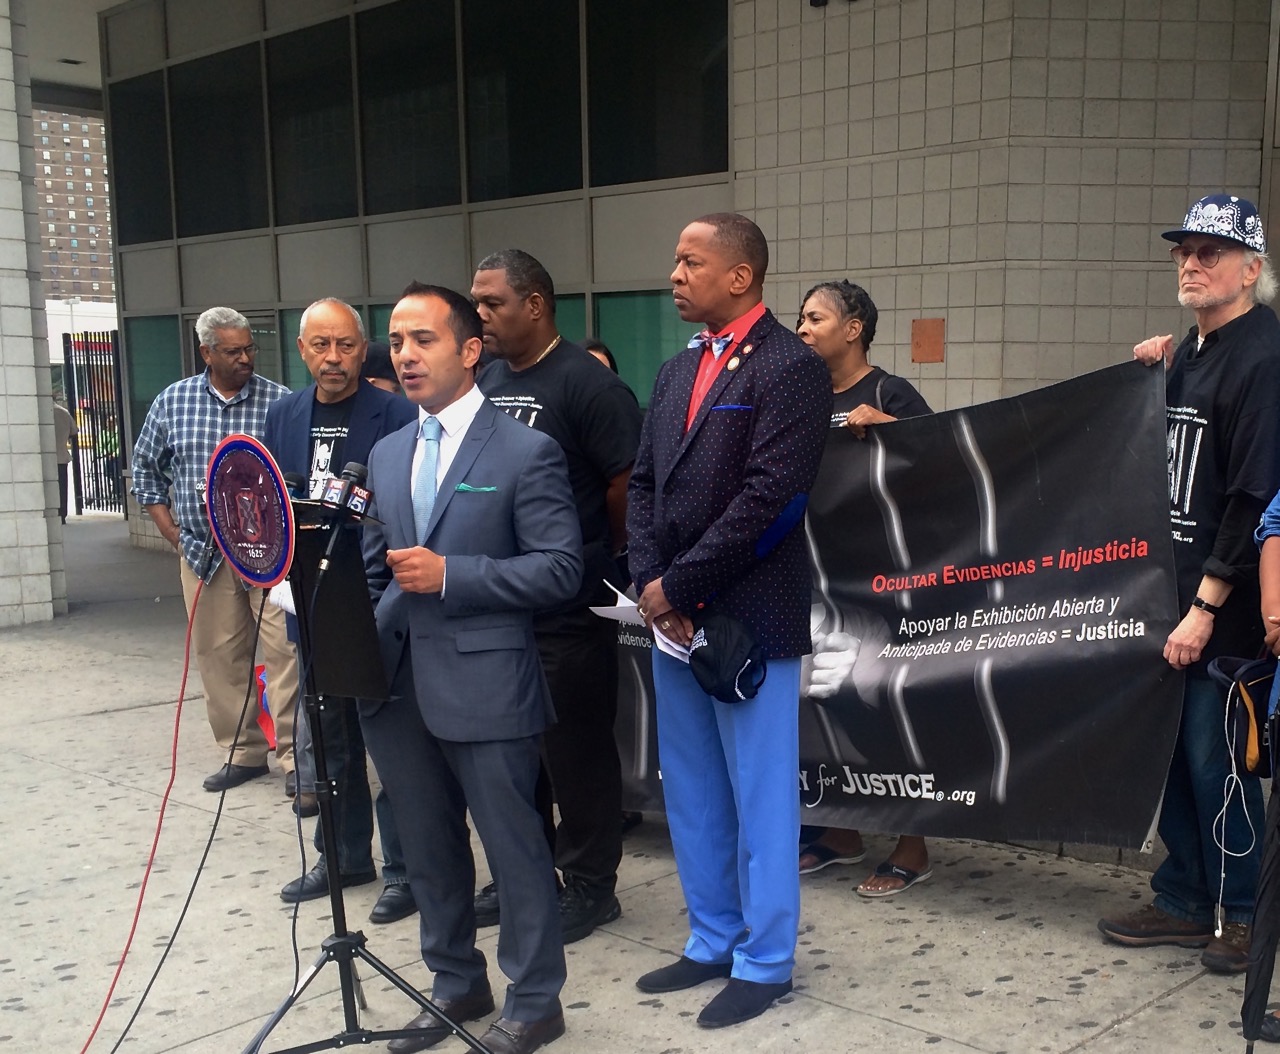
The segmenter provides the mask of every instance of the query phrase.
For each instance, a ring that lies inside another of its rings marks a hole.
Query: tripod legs
[[[352,980],[354,988],[354,992],[358,1008],[362,1012],[368,1010],[368,1005],[360,977],[354,963],[352,965]]]
[[[279,1054],[305,1054],[383,1039],[420,1037],[424,1029],[407,1029],[374,1032],[360,1027],[358,1010],[367,1010],[367,1003],[356,969],[356,960],[362,961],[480,1054],[491,1054],[488,1048],[444,1015],[439,1008],[368,951],[364,934],[348,930],[341,883],[337,878],[338,851],[333,799],[338,789],[328,776],[324,737],[320,719],[321,707],[337,705],[355,705],[349,700],[333,699],[307,691],[305,701],[316,765],[316,785],[323,845],[335,878],[330,881],[329,896],[335,932],[323,941],[320,957],[299,977],[298,983],[246,1047],[243,1054],[259,1054],[263,1043],[298,1000],[326,963],[333,961],[338,966],[345,1030],[330,1038],[288,1048]],[[307,622],[300,618],[300,631]]]
[[[300,977],[298,983],[250,1042],[242,1054],[260,1054],[261,1047],[277,1024],[282,1020],[328,961],[337,961],[341,976],[344,1006],[348,1011],[346,1029],[333,1037],[284,1049],[278,1054],[302,1054],[383,1040],[417,1037],[423,1029],[371,1030],[360,1028],[348,1000],[348,992],[353,994],[362,1011],[368,1008],[354,961],[358,959],[369,965],[373,971],[450,1029],[452,1033],[480,1054],[491,1054],[490,1050],[459,1024],[451,1020],[433,1003],[365,948],[364,934],[358,933],[344,935],[332,935],[323,942],[321,954]]]
[[[296,986],[275,1011],[246,1047],[243,1054],[258,1054],[262,1044],[273,1029],[284,1017],[330,958],[330,953],[327,949],[322,952],[308,969],[302,973]]]

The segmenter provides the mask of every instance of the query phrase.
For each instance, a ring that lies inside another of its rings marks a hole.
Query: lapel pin
[[[736,356],[731,357],[726,364],[726,369],[730,371],[736,370],[740,364],[740,359]]]

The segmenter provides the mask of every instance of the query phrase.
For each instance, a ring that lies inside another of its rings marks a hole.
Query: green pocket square
[[[482,493],[487,492],[495,492],[499,489],[494,486],[478,487],[472,486],[465,483],[460,483],[455,487],[456,492]]]

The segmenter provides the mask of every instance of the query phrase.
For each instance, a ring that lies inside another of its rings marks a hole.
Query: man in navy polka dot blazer
[[[724,704],[702,690],[687,663],[653,649],[659,751],[667,815],[688,912],[690,935],[680,960],[638,978],[643,992],[673,992],[719,978],[730,979],[697,1018],[703,1027],[721,1027],[754,1018],[790,990],[799,915],[799,883],[795,860],[799,821],[797,772],[800,657],[810,651],[810,581],[802,524],[808,493],[818,469],[833,403],[823,361],[765,308],[761,297],[769,250],[760,228],[738,214],[713,214],[690,223],[680,235],[671,280],[679,317],[706,326],[685,350],[665,362],[656,379],[630,483],[628,516],[629,560],[644,616],[653,631],[689,645],[699,616],[727,613],[748,626],[768,661],[768,678],[753,699]]]

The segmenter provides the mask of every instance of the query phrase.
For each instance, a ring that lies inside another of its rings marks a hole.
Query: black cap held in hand
[[[697,628],[690,646],[690,666],[699,684],[706,693],[723,702],[732,703],[755,698],[767,675],[767,663],[749,628],[738,620],[722,613],[696,617]]]

